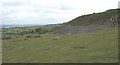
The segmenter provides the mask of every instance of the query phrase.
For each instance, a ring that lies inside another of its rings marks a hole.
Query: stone
[[[61,39],[60,38],[60,37],[54,37],[53,40]]]
[[[50,48],[40,48],[43,50],[48,50]]]
[[[26,60],[32,60],[32,58],[26,58]]]

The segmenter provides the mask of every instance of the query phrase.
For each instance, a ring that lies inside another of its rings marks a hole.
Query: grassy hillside
[[[84,25],[103,25],[107,23],[111,23],[111,25],[117,23],[117,21],[116,21],[118,17],[118,13],[119,9],[110,9],[112,10],[108,10],[104,12],[99,13],[95,13],[86,15],[80,16],[72,20],[65,24],[66,25],[72,25],[76,26],[77,24],[77,26]]]
[[[118,61],[118,29],[114,28],[110,29],[108,29],[94,32],[81,34],[77,34],[61,35],[56,35],[42,34],[40,38],[29,38],[26,40],[24,40],[24,37],[16,38],[7,40],[3,40],[3,62],[6,63],[41,63],[76,63],[110,63],[114,63]],[[56,39],[54,38],[57,37]]]
[[[63,26],[59,29],[58,29],[53,33],[56,34],[67,34],[71,33],[69,34],[83,33],[92,32],[105,29],[116,27],[118,26],[118,15],[119,15],[118,12],[120,9],[110,9],[112,10],[108,10],[104,12],[99,13],[95,13],[86,15],[80,16],[68,22],[63,24]]]

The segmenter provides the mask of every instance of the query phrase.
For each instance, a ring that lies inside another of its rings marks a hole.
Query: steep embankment
[[[117,27],[118,25],[117,26],[118,22],[118,13],[119,9],[111,9],[113,10],[108,10],[104,12],[100,13],[95,13],[87,15],[80,16],[72,20],[67,23],[65,23],[62,25],[64,26],[54,32],[54,34],[66,34],[81,33],[91,32],[95,31],[109,28],[113,27]]]

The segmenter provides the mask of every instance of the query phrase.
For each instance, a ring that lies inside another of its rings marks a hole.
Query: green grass
[[[108,29],[94,32],[81,34],[62,35],[52,35],[46,34],[40,35],[43,37],[37,38],[30,38],[27,40],[22,40],[25,38],[23,37],[6,40],[3,40],[3,63],[109,63],[116,63],[118,60],[118,29],[114,28],[115,29]],[[84,48],[73,48],[77,46],[82,46],[81,45],[86,47]],[[60,39],[54,40],[52,39],[55,37],[60,37]],[[41,48],[50,48],[47,50],[41,50]],[[32,58],[32,60],[26,60],[26,58]],[[24,46],[24,48],[19,48],[22,46]]]

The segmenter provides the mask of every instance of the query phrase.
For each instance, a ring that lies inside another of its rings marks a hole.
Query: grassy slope
[[[99,13],[95,13],[87,15],[80,16],[72,20],[65,24],[67,25],[64,26],[69,25],[73,25],[77,26],[78,24],[78,26],[83,25],[105,25],[103,24],[107,22],[111,22],[110,20],[111,18],[115,18],[116,17],[117,19],[118,13],[118,12],[120,9],[110,9],[112,10],[108,10],[104,12]],[[117,23],[117,22],[116,21],[116,23]],[[113,24],[114,23],[112,23],[112,24]]]
[[[58,29],[53,33],[56,34],[65,34],[72,33],[70,34],[81,33],[89,32],[93,31],[93,32],[97,30],[106,29],[107,28],[114,27],[118,26],[118,11],[120,11],[120,9],[110,9],[112,10],[108,10],[104,12],[98,13],[96,13],[85,15],[80,16],[68,22],[63,24],[63,26],[59,29]]]
[[[61,63],[67,62],[72,63],[76,62],[74,63],[92,63],[97,62],[95,63],[102,62],[117,62],[118,58],[118,38],[117,29],[108,29],[106,30],[98,31],[90,33],[80,34],[62,35],[50,35],[44,34],[43,37],[39,38],[31,38],[27,40],[22,40],[22,38],[7,40],[3,40],[3,62],[18,62],[16,63],[24,62],[28,63],[32,62],[37,63],[35,62],[41,63],[41,62],[45,63],[47,62],[54,63],[52,62],[58,63],[56,62],[60,63],[63,62]],[[80,46],[78,45],[83,45],[86,47],[82,49],[78,48],[73,48],[76,46]],[[61,37],[61,38],[57,40],[53,40],[53,37]],[[41,48],[49,48],[49,50],[41,50]],[[26,60],[26,58],[32,58],[32,60]],[[22,46],[24,46],[24,48],[19,48]]]

